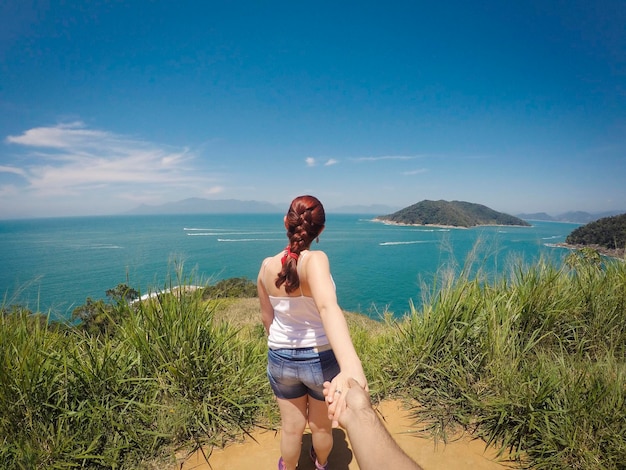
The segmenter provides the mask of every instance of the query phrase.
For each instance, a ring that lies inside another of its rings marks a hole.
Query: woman
[[[348,381],[351,377],[367,388],[367,383],[362,366],[352,343],[343,313],[338,305],[327,256],[323,251],[309,251],[312,241],[317,239],[325,227],[325,211],[319,200],[312,196],[300,196],[293,200],[284,220],[289,242],[285,250],[263,261],[257,281],[263,324],[268,335],[268,376],[280,409],[282,426],[281,443],[281,457],[278,463],[279,470],[294,470],[299,460],[302,436],[308,422],[312,435],[312,445],[310,456],[318,470],[328,469],[328,457],[333,446],[332,423],[324,398],[323,387],[325,381],[332,381],[331,394],[337,394],[333,408],[341,402],[341,390],[348,387]]]

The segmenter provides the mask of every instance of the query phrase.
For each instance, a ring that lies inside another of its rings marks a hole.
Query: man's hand
[[[344,389],[339,389],[334,382],[324,382],[324,394],[328,407],[329,419],[331,419],[334,427],[340,426],[346,429],[356,420],[364,415],[372,413],[372,408],[370,398],[368,393],[353,377],[344,382]]]
[[[341,381],[343,389],[337,389],[337,385],[330,382],[324,382],[324,395],[329,407],[329,417],[333,422],[333,426],[340,425],[346,430],[360,470],[378,470],[382,468],[393,468],[397,470],[424,470],[398,446],[372,407],[368,391],[360,385],[358,381],[351,377]]]

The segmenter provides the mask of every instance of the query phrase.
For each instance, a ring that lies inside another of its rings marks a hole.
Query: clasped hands
[[[371,406],[369,395],[369,388],[364,376],[360,378],[364,381],[364,385],[354,378],[348,377],[343,373],[339,373],[332,381],[325,382],[323,392],[328,408],[328,417],[332,422],[332,426],[336,428],[340,425],[345,428],[349,416],[345,416],[348,408]],[[351,394],[350,399],[347,398]]]

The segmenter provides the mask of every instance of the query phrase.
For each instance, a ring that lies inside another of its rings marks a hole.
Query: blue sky
[[[329,207],[380,203],[402,208],[427,198],[478,202],[507,213],[626,210],[626,2],[619,0],[435,2],[403,1],[370,2],[142,1],[40,1],[10,0],[0,3],[0,218],[119,213],[143,203],[157,204],[195,197],[268,201],[281,205],[302,192],[316,195]]]

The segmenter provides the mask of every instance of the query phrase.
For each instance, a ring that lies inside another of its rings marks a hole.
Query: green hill
[[[493,210],[483,205],[461,201],[447,201],[441,200],[437,201],[425,200],[391,214],[378,217],[374,220],[411,225],[435,225],[461,227],[470,227],[484,225],[504,225],[531,226],[528,222],[514,216]]]
[[[566,244],[578,246],[582,245],[597,248],[602,252],[613,255],[623,255],[626,247],[626,214],[609,217],[606,217],[579,227],[570,233],[566,239]]]

